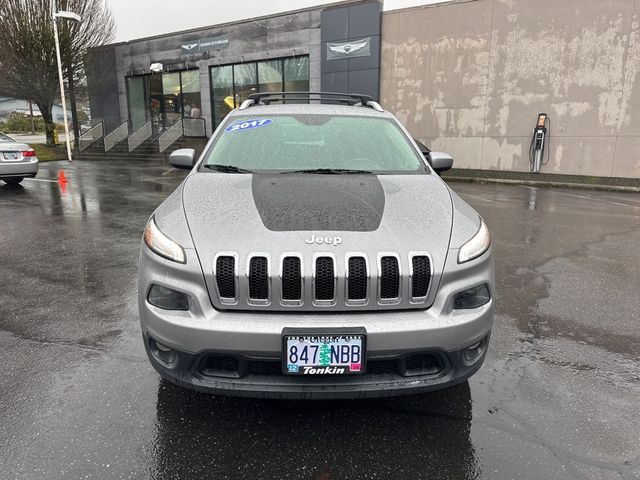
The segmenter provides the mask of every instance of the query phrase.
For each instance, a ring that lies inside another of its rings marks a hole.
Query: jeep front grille
[[[348,262],[347,279],[347,300],[352,301],[361,301],[366,300],[367,296],[368,273],[365,258],[360,256],[354,256],[349,258]]]
[[[380,299],[387,301],[399,299],[399,283],[400,277],[399,273],[398,258],[391,256],[383,256],[380,260],[380,272],[379,293]]]
[[[249,298],[252,300],[268,300],[269,296],[269,281],[268,262],[266,257],[260,256],[255,256],[250,259],[249,268]]]
[[[426,297],[430,281],[431,273],[430,259],[425,255],[417,255],[412,258],[412,297],[417,298]]]
[[[332,301],[335,296],[335,287],[334,262],[332,257],[316,257],[315,266],[315,279],[314,277],[315,286],[314,290],[315,294],[314,297],[316,301]]]
[[[301,263],[300,258],[291,256],[283,258],[282,263],[282,272],[281,276],[282,294],[282,299],[285,301],[302,301],[302,280]]]
[[[236,273],[235,258],[232,256],[225,256],[219,256],[216,261],[216,280],[219,294],[222,299],[235,299],[236,295]]]
[[[373,310],[391,308],[426,308],[432,281],[432,259],[426,252],[413,252],[406,257],[390,252],[383,252],[371,259],[365,254],[349,254],[345,257],[338,257],[331,253],[319,253],[309,258],[300,253],[285,254],[278,259],[267,254],[253,253],[243,258],[236,252],[220,252],[214,257],[214,282],[217,294],[212,298],[219,308],[250,309],[255,307],[271,310],[299,309],[305,311],[313,311],[328,307],[344,311],[360,309]]]

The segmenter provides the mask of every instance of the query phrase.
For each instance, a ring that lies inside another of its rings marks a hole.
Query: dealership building
[[[160,152],[169,149],[182,137],[208,137],[228,113],[252,93],[262,91],[318,91],[369,94],[404,123],[414,136],[433,149],[451,152],[458,168],[528,171],[532,131],[539,113],[547,113],[551,122],[542,172],[640,178],[640,82],[640,42],[633,32],[633,2],[606,3],[577,0],[531,2],[526,0],[425,0],[425,5],[397,10],[386,10],[381,0],[335,2],[336,3],[108,45],[91,51],[87,67],[91,112],[95,126],[79,140],[81,149],[97,143],[107,151],[126,143],[130,152],[144,144],[157,143]]]

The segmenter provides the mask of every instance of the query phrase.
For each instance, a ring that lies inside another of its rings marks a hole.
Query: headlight
[[[481,224],[479,229],[474,236],[459,249],[458,259],[458,263],[463,263],[475,259],[487,251],[491,242],[491,237],[488,228],[481,218]]]
[[[152,217],[147,224],[144,233],[144,240],[146,245],[157,254],[167,259],[180,263],[186,263],[186,258],[184,250],[180,245],[165,235],[157,226],[153,217]]]

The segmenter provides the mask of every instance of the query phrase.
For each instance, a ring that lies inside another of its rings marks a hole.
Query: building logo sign
[[[334,60],[355,57],[371,56],[371,36],[363,39],[348,42],[334,43],[327,43],[327,60]]]
[[[201,53],[213,50],[219,50],[228,48],[229,44],[229,34],[225,34],[219,36],[203,38],[204,39],[195,40],[181,45],[181,53],[184,55]]]

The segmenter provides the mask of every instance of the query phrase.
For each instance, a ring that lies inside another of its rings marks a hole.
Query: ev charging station
[[[529,150],[530,171],[534,173],[539,173],[542,166],[548,164],[548,155],[546,163],[544,160],[544,153],[547,148],[546,142],[546,138],[548,130],[547,124],[550,123],[550,119],[546,113],[539,113],[536,127],[534,128],[533,135]]]

